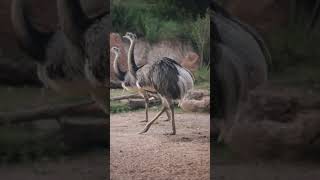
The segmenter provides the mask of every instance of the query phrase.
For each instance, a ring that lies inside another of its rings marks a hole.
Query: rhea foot
[[[172,132],[170,133],[165,133],[163,134],[167,136],[176,135],[176,132]]]

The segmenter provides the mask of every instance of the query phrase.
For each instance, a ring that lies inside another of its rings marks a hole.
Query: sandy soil
[[[217,180],[313,180],[320,179],[320,164],[318,163],[305,162],[275,161],[263,161],[241,160],[228,160],[219,158],[219,148],[215,155],[213,163],[213,174],[212,179]]]
[[[156,121],[156,123],[151,127],[147,133],[142,135],[138,134],[143,128],[145,123],[139,121],[143,120],[145,115],[143,111],[139,112],[134,112],[111,115],[110,134],[111,142],[110,159],[110,164],[111,180],[117,180],[140,179],[177,179],[185,180],[190,179],[194,180],[201,179],[209,179],[210,169],[210,145],[209,138],[210,126],[209,122],[210,117],[209,114],[195,113],[176,113],[176,123],[177,135],[172,136],[163,134],[171,132],[171,122],[164,121],[165,115]],[[154,116],[156,112],[150,112],[150,117]]]
[[[58,160],[50,160],[33,163],[27,163],[12,165],[4,165],[0,166],[0,179],[5,180],[56,180],[60,179],[73,180],[105,180],[107,176],[106,171],[106,157],[106,151],[99,151],[95,152],[91,152],[91,153],[79,156],[75,156],[71,158],[65,158]]]

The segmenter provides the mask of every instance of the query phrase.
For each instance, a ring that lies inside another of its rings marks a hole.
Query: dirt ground
[[[56,180],[60,179],[73,180],[105,180],[107,176],[106,171],[106,157],[106,151],[96,151],[91,153],[79,156],[75,156],[71,158],[62,158],[58,160],[44,160],[40,162],[31,163],[27,162],[22,164],[10,165],[0,165],[0,179],[3,180]]]
[[[320,163],[303,162],[291,161],[264,161],[242,160],[230,160],[222,159],[218,156],[223,153],[217,149],[213,163],[213,174],[212,179],[215,180],[313,180],[320,179]]]
[[[140,121],[144,119],[145,115],[143,111],[139,112],[131,112],[111,115],[110,134],[111,141],[110,142],[111,147],[110,152],[110,171],[112,180],[145,179],[177,179],[186,180],[209,179],[210,169],[210,115],[201,113],[175,113],[177,135],[172,136],[163,134],[171,132],[171,122],[164,121],[166,115],[162,115],[151,127],[147,133],[142,135],[138,134],[143,128],[146,123]],[[154,116],[156,112],[150,112],[150,117]]]

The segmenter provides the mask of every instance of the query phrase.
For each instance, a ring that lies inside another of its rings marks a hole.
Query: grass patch
[[[277,82],[288,86],[303,87],[314,90],[319,91],[320,87],[320,76],[319,69],[320,63],[318,60],[320,57],[320,50],[318,44],[320,39],[320,35],[316,34],[312,34],[306,35],[306,31],[304,26],[300,24],[296,24],[296,25],[276,30],[267,34],[266,38],[269,45],[270,50],[272,57],[272,66],[268,69],[270,69],[270,79]]]
[[[195,87],[198,89],[203,89],[211,91],[210,90],[210,67],[208,66],[204,66],[200,67],[194,74],[195,80]]]
[[[39,129],[32,123],[27,123],[23,124],[6,126],[0,126],[0,162],[17,162],[29,160],[38,160],[44,158],[54,158],[63,155],[68,150],[65,146],[59,134],[58,129],[54,128]],[[43,91],[39,88],[29,87],[19,87],[21,88],[14,87],[0,86],[0,96],[1,100],[0,107],[0,112],[10,112],[21,111],[38,107],[45,105],[57,104],[69,102],[75,102],[86,99],[89,97],[62,96],[50,90]]]
[[[122,1],[118,0],[111,0],[112,21],[113,31],[123,34],[128,31],[136,33],[138,37],[142,37],[152,43],[162,40],[174,40],[178,39],[184,41],[188,41],[192,43],[197,52],[200,56],[201,64],[208,64],[210,60],[209,54],[210,44],[209,42],[210,38],[209,31],[210,33],[210,23],[208,14],[203,14],[205,10],[200,11],[196,5],[199,3],[190,0],[185,2],[184,1],[170,0],[159,1],[149,0],[134,0],[130,1],[126,0]],[[187,7],[183,5],[188,4]]]
[[[134,109],[136,110],[130,109],[127,105],[127,103],[119,101],[111,101],[110,104],[110,109],[111,113],[122,113],[135,111],[139,111],[144,110],[144,108]],[[130,93],[121,89],[111,89],[110,92],[110,98],[124,95],[129,95]],[[150,107],[150,111],[157,111],[157,112],[161,110],[161,105],[157,106]],[[175,112],[180,113],[184,112],[183,111],[178,105],[175,105]]]
[[[122,113],[131,111],[133,110],[129,108],[127,104],[127,103],[120,101],[110,101],[110,113]],[[124,89],[111,89],[110,92],[110,98],[124,95],[129,95],[131,94],[127,91],[122,90]]]
[[[10,162],[31,161],[40,159],[45,158],[55,158],[62,154],[65,150],[65,148],[60,138],[61,137],[56,136],[56,132],[50,132],[36,131],[35,129],[23,127],[0,127],[0,161],[5,162]]]

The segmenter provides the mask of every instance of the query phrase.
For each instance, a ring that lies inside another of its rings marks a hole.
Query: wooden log
[[[91,116],[103,117],[107,116],[98,108],[94,101],[82,101],[84,102],[70,103],[68,104],[50,105],[29,110],[14,112],[0,112],[0,125],[14,123],[20,123],[29,122],[46,119],[56,119],[63,116],[82,116],[80,117],[86,116],[93,117]]]
[[[132,99],[134,100],[129,100],[128,103],[129,108],[133,110],[139,109],[141,108],[145,108],[145,101],[143,100]],[[156,106],[154,105],[159,105],[160,103],[160,101],[158,100],[152,100],[150,101],[149,102],[149,107]]]
[[[139,95],[135,94],[130,95],[119,96],[111,98],[110,99],[115,101],[116,100],[131,99],[143,99],[143,97]]]

